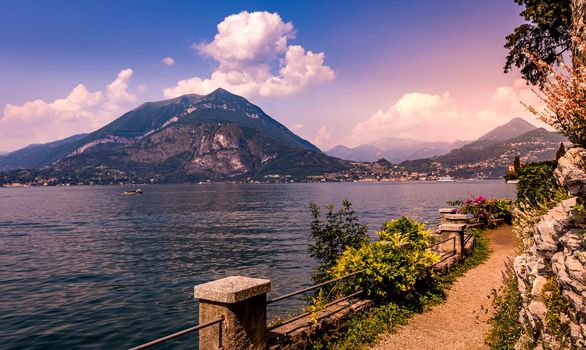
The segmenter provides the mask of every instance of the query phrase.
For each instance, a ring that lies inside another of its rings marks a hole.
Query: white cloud
[[[247,96],[259,95],[264,96],[288,95],[302,91],[309,87],[321,85],[335,79],[335,72],[324,64],[325,54],[307,51],[300,45],[288,45],[288,41],[295,38],[295,28],[291,22],[284,23],[278,13],[244,11],[227,17],[217,25],[218,32],[211,43],[193,45],[198,52],[217,61],[218,65],[209,78],[193,77],[179,81],[175,86],[164,89],[164,95],[169,98],[189,93],[207,94],[220,86],[235,93]],[[275,66],[279,67],[277,73],[272,72]]]
[[[405,94],[386,111],[380,110],[375,113],[365,120],[360,122],[355,125],[349,138],[348,143],[353,146],[364,143],[370,142],[382,137],[402,137],[422,140],[437,141],[472,140],[493,128],[503,124],[515,117],[521,117],[534,124],[540,126],[545,126],[536,120],[525,108],[520,101],[536,105],[540,105],[530,87],[525,84],[523,80],[518,80],[511,86],[498,87],[485,108],[475,111],[468,110],[454,101],[448,92],[438,95],[414,92]]]
[[[304,124],[300,123],[296,124],[295,124],[290,127],[290,130],[296,133],[297,132],[298,132],[304,128]]]
[[[166,58],[165,56],[162,60],[163,63],[168,66],[173,66],[175,64],[175,60],[172,57],[168,56]]]
[[[116,79],[106,86],[105,91],[90,92],[84,84],[78,84],[66,97],[49,102],[39,99],[27,102],[21,105],[6,104],[0,119],[0,149],[7,150],[14,150],[32,143],[43,143],[70,136],[77,133],[93,131],[111,121],[137,100],[136,96],[128,91],[128,82],[133,73],[132,69],[121,70]]]
[[[318,131],[316,135],[313,140],[313,143],[321,149],[324,149],[330,146],[331,137],[331,133],[329,131],[326,126],[322,126]]]

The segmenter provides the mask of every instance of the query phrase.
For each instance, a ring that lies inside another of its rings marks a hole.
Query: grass
[[[471,269],[483,263],[490,256],[489,241],[486,235],[486,231],[472,230],[471,234],[475,235],[475,244],[473,250],[464,260],[457,264],[450,272],[422,282],[418,289],[420,291],[407,300],[389,302],[374,306],[367,312],[355,314],[327,335],[321,338],[319,342],[312,344],[312,349],[329,349],[351,350],[363,348],[373,343],[379,334],[393,331],[400,325],[406,324],[413,315],[429,310],[432,306],[440,304],[445,301],[448,288],[453,284],[455,280]]]
[[[507,268],[504,274],[504,284],[498,291],[493,289],[493,305],[495,309],[495,313],[490,321],[491,328],[485,340],[491,349],[506,350],[515,348],[515,345],[521,334],[523,328],[519,320],[519,313],[522,307],[522,297],[518,290],[518,281],[511,264],[507,264]]]

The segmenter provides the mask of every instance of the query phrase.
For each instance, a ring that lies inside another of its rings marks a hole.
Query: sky
[[[537,103],[534,94],[517,72],[503,73],[506,51],[503,47],[506,35],[521,23],[520,8],[512,0],[324,1],[53,1],[7,0],[0,2],[0,151],[11,151],[33,143],[46,143],[79,133],[93,131],[146,101],[155,101],[190,93],[207,94],[219,86],[245,97],[296,133],[325,150],[339,144],[354,146],[390,136],[432,141],[471,140],[515,117],[520,117],[541,126],[519,102]]]

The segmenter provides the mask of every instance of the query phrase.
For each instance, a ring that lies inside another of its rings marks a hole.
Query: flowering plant
[[[496,220],[501,218],[510,224],[511,220],[511,205],[509,200],[505,199],[495,199],[497,198],[488,199],[484,196],[481,195],[476,197],[470,197],[461,202],[461,207],[456,211],[463,214],[471,214],[481,223],[485,226],[492,227],[496,226]]]
[[[544,105],[542,109],[523,103],[527,109],[543,121],[553,127],[560,133],[566,136],[571,142],[586,148],[586,67],[582,66],[570,67],[563,62],[560,62],[561,70],[559,71],[552,66],[541,59],[531,54],[527,53],[528,58],[537,66],[546,79],[541,91],[535,91],[536,95]],[[582,47],[586,46],[586,42],[581,38],[577,44]]]

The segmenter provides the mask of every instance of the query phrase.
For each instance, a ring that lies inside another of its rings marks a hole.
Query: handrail
[[[292,322],[307,316],[311,314],[313,312],[309,311],[307,312],[306,312],[291,318],[285,321],[278,323],[267,328],[268,331],[275,329],[284,325]],[[329,303],[324,305],[321,310],[338,303],[349,299],[359,295],[359,294],[363,293],[363,290],[360,290],[356,292],[344,297],[335,300]],[[290,330],[289,332],[293,331],[294,330]]]
[[[222,349],[222,323],[224,320],[223,316],[219,318],[206,323],[195,326],[172,334],[140,345],[132,348],[129,350],[139,350],[149,348],[153,346],[184,335],[189,334],[198,330],[211,326],[215,324],[219,324],[219,349]]]
[[[438,246],[450,240],[454,240],[455,242],[455,237],[452,237],[448,238],[439,242],[437,242],[428,246],[424,247],[424,249],[431,249],[433,247]]]
[[[362,273],[364,271],[358,271],[353,273],[352,273],[345,276],[329,280],[313,286],[295,291],[281,296],[267,301],[266,303],[269,304],[277,302],[291,297],[297,295],[305,293],[336,282],[343,280],[358,274]]]

